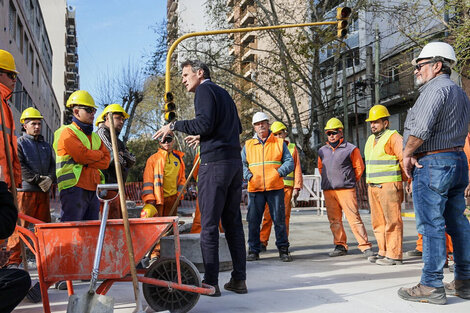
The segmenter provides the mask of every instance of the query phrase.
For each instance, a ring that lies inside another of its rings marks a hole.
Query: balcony
[[[400,94],[400,82],[398,81],[392,81],[394,82],[387,83],[381,86],[380,89],[380,99],[393,98],[391,97],[399,96]]]
[[[245,48],[245,52],[242,56],[242,61],[245,62],[253,62],[255,57],[256,53],[254,50],[249,47],[246,50]]]
[[[235,21],[235,11],[232,11],[230,15],[228,16],[227,21],[229,23],[234,23]]]
[[[249,32],[245,34],[241,39],[241,43],[243,44],[247,44],[253,42],[256,37],[255,36],[255,32]]]
[[[240,21],[240,27],[244,27],[254,23],[255,18],[254,14],[250,11],[249,10],[245,10],[245,12],[242,16],[241,20]]]

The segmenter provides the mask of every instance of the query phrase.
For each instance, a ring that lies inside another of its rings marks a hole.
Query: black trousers
[[[219,264],[219,221],[221,220],[227,242],[231,256],[233,265],[232,278],[239,280],[246,280],[246,258],[245,239],[241,217],[240,207],[241,197],[242,173],[242,165],[241,160],[227,160],[205,163],[201,163],[199,171],[198,182],[198,198],[201,214],[201,233],[200,238],[201,248],[205,270],[204,279],[206,283],[214,285],[218,284]]]
[[[23,299],[26,295],[31,286],[31,280],[29,275],[26,271],[18,269],[0,269],[0,312],[4,313],[8,313],[14,310],[14,309]]]

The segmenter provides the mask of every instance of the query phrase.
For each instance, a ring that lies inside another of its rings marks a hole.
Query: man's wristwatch
[[[174,121],[170,123],[169,126],[170,130],[173,131],[174,131],[175,123],[175,121]]]

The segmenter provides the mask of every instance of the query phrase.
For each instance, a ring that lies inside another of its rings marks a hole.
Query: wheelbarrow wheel
[[[199,299],[200,294],[166,287],[161,287],[143,283],[143,291],[144,297],[151,308],[156,311],[161,311],[168,310],[173,313],[183,313],[187,312],[193,308]],[[177,274],[176,259],[161,258],[151,264],[145,276],[151,278],[178,283]],[[198,270],[192,263],[182,256],[180,258],[181,278],[182,284],[201,287],[201,279]]]

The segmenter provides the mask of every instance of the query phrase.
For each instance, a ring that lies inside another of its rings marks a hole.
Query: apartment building
[[[52,83],[53,69],[53,51],[42,10],[38,0],[0,0],[0,28],[4,30],[0,34],[0,48],[9,51],[14,57],[19,75],[11,102],[12,111],[16,122],[17,135],[21,134],[21,127],[19,120],[22,111],[28,107],[36,107],[44,117],[44,121],[42,129],[42,134],[48,142],[53,143],[53,133],[61,124],[61,109]]]

